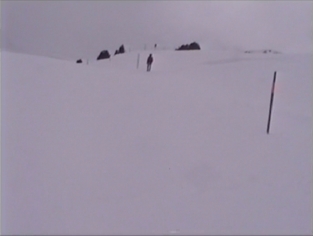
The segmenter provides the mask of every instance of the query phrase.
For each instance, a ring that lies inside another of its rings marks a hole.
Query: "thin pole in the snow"
[[[270,102],[269,113],[267,127],[267,134],[269,134],[270,127],[271,117],[273,103],[274,95],[275,86],[276,78],[276,70],[274,73],[273,83],[272,84],[271,97]]]
[[[138,54],[137,59],[137,70],[139,68],[140,54]]]

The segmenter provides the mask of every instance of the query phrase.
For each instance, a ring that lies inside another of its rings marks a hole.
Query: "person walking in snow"
[[[152,62],[153,64],[153,59],[152,54],[150,54],[147,60],[147,71],[150,71],[151,70]]]

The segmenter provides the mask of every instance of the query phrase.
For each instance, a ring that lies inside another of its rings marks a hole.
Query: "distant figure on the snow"
[[[153,59],[152,54],[150,54],[147,60],[147,71],[150,71],[151,70],[151,66],[153,62]]]

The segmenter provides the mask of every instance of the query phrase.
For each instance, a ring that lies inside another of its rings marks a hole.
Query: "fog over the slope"
[[[307,1],[210,1],[60,1],[2,1],[2,18],[1,22],[2,34],[2,48],[13,51],[50,56],[59,56],[67,58],[86,57],[95,57],[102,49],[117,49],[122,43],[135,48],[152,47],[155,43],[169,47],[176,47],[182,44],[196,41],[200,43],[203,48],[212,49],[231,48],[244,49],[274,49],[286,52],[303,52],[312,51],[312,3]]]

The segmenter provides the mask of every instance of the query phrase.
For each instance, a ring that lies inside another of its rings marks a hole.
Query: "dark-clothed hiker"
[[[153,64],[153,59],[152,54],[150,54],[147,60],[147,71],[150,71],[151,70],[152,62]]]

